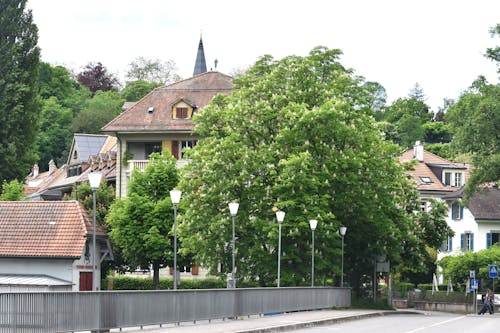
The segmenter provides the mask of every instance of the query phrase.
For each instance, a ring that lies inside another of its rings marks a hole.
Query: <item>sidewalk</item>
[[[170,324],[164,324],[161,328],[157,325],[153,326],[146,326],[141,330],[138,328],[123,328],[121,332],[166,333],[185,333],[199,331],[206,333],[263,333],[293,330],[330,324],[371,317],[398,313],[417,313],[413,311],[391,311],[347,309],[349,310],[325,310],[294,312],[281,314],[261,316],[241,317],[236,320],[225,320],[199,321],[195,323],[180,323],[180,325]],[[111,330],[112,333],[120,330]]]

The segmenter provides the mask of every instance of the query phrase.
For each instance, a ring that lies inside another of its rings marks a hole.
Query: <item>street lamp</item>
[[[279,289],[280,285],[280,267],[281,247],[281,226],[285,216],[285,212],[281,211],[276,211],[276,216],[279,226],[279,233],[278,252],[278,263],[277,286]]]
[[[174,276],[173,287],[175,291],[177,288],[178,281],[177,280],[177,208],[180,201],[181,195],[181,191],[179,190],[175,190],[175,189],[170,191],[170,195],[174,208],[174,268],[173,270]]]
[[[230,287],[233,288],[237,287],[236,286],[235,279],[235,217],[238,211],[239,205],[238,203],[232,202],[230,204],[229,202],[229,207],[230,213],[232,217],[232,263],[231,282]]]
[[[101,180],[102,174],[97,172],[92,172],[88,174],[88,178],[93,194],[93,235],[92,242],[93,240],[92,247],[92,290],[97,290],[96,275],[96,259],[97,255],[96,250],[96,192],[99,186]]]
[[[310,227],[312,231],[312,263],[311,282],[311,286],[314,287],[314,232],[316,228],[318,220],[309,220]]]
[[[347,227],[343,226],[339,228],[340,235],[342,236],[342,247],[341,272],[341,287],[345,286],[344,285],[343,281],[344,273],[343,275],[344,257],[344,237],[346,233],[347,229]]]

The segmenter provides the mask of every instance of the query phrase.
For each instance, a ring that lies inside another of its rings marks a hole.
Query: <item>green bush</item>
[[[400,282],[396,284],[394,288],[394,290],[402,294],[400,295],[405,295],[408,291],[412,291],[415,289],[415,285],[413,283],[405,282]]]
[[[464,292],[452,292],[448,293],[445,291],[438,291],[433,294],[431,290],[426,290],[423,294],[423,299],[426,301],[435,302],[458,303],[473,303],[473,294],[469,292],[466,296]]]
[[[153,290],[153,281],[151,277],[143,277],[125,276],[119,275],[121,276],[111,276],[104,280],[102,284],[103,286],[107,286],[108,290]],[[181,279],[179,285],[179,289],[211,289],[226,288],[226,281],[216,278],[207,278],[203,279],[192,280],[186,279]],[[160,289],[173,289],[173,278],[160,278]],[[241,288],[246,287],[254,287],[259,286],[254,282],[239,281],[241,282],[237,286]]]

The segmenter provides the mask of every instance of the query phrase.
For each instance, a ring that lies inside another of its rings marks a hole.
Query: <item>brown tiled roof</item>
[[[500,189],[496,188],[483,188],[479,189],[469,198],[468,203],[468,208],[472,213],[476,220],[500,220]]]
[[[92,236],[92,219],[82,206],[76,201],[29,201],[11,202],[6,202],[0,202],[0,257],[42,257],[65,258],[80,258],[83,252],[87,238]],[[96,225],[97,229],[96,235],[101,237],[106,235],[100,227]]]
[[[441,181],[431,169],[433,167],[451,169],[460,169],[465,171],[465,178],[469,176],[468,170],[467,166],[461,163],[455,163],[447,160],[434,154],[424,150],[422,162],[415,159],[413,148],[404,152],[400,157],[400,162],[405,162],[416,161],[412,170],[406,173],[416,182],[418,190],[423,191],[432,191],[455,192],[460,188],[447,186],[441,182]],[[428,177],[433,181],[429,183],[423,181],[421,177]]]
[[[220,93],[225,94],[229,94],[232,89],[232,78],[224,74],[217,72],[208,72],[165,86],[156,88],[133,106],[122,113],[102,128],[101,131],[110,133],[117,132],[175,132],[182,131],[191,132],[194,126],[191,119],[172,119],[172,108],[175,102],[182,99],[196,106],[195,112],[207,105],[214,96]],[[147,112],[150,107],[154,108],[154,112]]]

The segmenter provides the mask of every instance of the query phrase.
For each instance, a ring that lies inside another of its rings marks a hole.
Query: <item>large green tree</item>
[[[153,283],[155,288],[159,288],[159,269],[171,263],[173,256],[173,247],[169,235],[172,235],[173,223],[173,208],[169,193],[177,184],[179,179],[176,161],[167,151],[164,155],[154,154],[150,155],[150,162],[143,173],[137,169],[133,171],[126,198],[122,200],[116,200],[111,207],[106,220],[111,229],[110,234],[113,241],[120,249],[132,269],[139,267],[144,268],[153,267]]]
[[[381,118],[385,123],[385,130],[387,138],[398,144],[404,148],[409,148],[413,146],[417,140],[423,141],[425,133],[423,126],[432,119],[433,115],[425,101],[425,96],[420,86],[415,84],[408,97],[400,98],[395,101],[385,109]]]
[[[476,167],[472,176],[468,182],[466,189],[469,194],[480,184],[500,180],[500,84],[489,84],[484,77],[479,77],[468,90],[463,93],[459,99],[449,110],[446,115],[446,119],[449,124],[453,135],[452,148],[456,154],[469,154],[473,155],[473,161]]]
[[[181,80],[180,76],[176,73],[177,69],[175,62],[171,60],[165,61],[158,59],[149,59],[142,57],[138,57],[130,63],[126,75],[126,77],[131,80],[145,81],[147,82],[165,84],[171,83]]]
[[[42,111],[40,117],[40,129],[37,136],[37,140],[39,155],[39,159],[38,163],[41,170],[47,170],[50,160],[55,160],[57,165],[61,165],[66,163],[68,149],[72,140],[72,130],[71,125],[73,118],[73,114],[71,110],[61,106],[56,97],[52,97],[43,101]]]
[[[40,51],[37,46],[38,34],[37,28],[33,22],[32,12],[25,9],[27,0],[6,0],[0,2],[0,124],[0,181],[24,178],[37,158],[36,153],[35,139],[38,126],[38,119],[40,108],[37,86]]]
[[[363,278],[372,276],[373,261],[376,255],[386,255],[394,265],[405,263],[419,264],[422,260],[421,248],[426,239],[419,239],[421,225],[413,212],[418,210],[417,191],[408,183],[401,166],[395,162],[400,148],[384,139],[373,118],[372,106],[376,97],[363,80],[339,63],[340,51],[320,47],[313,49],[307,57],[290,56],[278,61],[269,56],[262,57],[246,74],[235,81],[235,90],[231,96],[218,96],[195,118],[197,134],[204,138],[189,152],[192,162],[184,168],[181,182],[185,212],[181,218],[181,237],[185,250],[196,254],[196,259],[216,273],[217,264],[222,264],[221,276],[231,272],[231,217],[228,210],[228,202],[239,201],[240,206],[236,219],[237,277],[259,281],[261,285],[273,285],[276,279],[278,230],[273,211],[280,208],[286,212],[282,241],[282,285],[289,286],[311,284],[311,234],[308,219],[319,220],[315,240],[315,283],[325,283],[330,277],[339,280],[341,251],[338,227],[344,224],[348,229],[345,239],[346,275],[357,291]],[[437,233],[435,237],[442,241],[444,235]]]
[[[137,81],[127,82],[126,86],[121,92],[122,97],[127,101],[134,102],[138,101],[148,94],[157,87],[163,85],[160,83],[143,81],[142,79]]]
[[[95,95],[89,100],[84,108],[73,120],[72,130],[76,133],[89,133],[94,134],[99,133],[101,128],[110,121],[120,114],[122,105],[123,105],[124,101],[122,97],[118,92],[112,91],[97,91]]]

